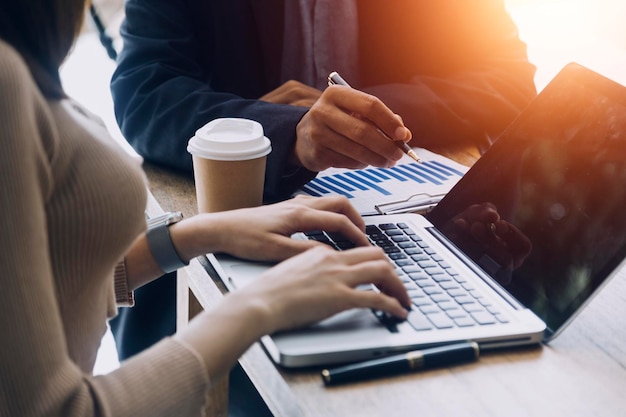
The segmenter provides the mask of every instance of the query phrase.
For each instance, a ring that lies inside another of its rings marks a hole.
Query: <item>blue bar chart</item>
[[[466,172],[468,168],[444,157],[424,150],[417,150],[422,159],[422,163],[417,163],[409,159],[402,159],[396,166],[389,168],[382,168],[370,167],[359,170],[331,169],[323,172],[304,186],[297,194],[303,194],[317,197],[332,195],[342,195],[349,199],[358,211],[362,214],[374,214],[409,211],[419,211],[420,207],[436,204]]]

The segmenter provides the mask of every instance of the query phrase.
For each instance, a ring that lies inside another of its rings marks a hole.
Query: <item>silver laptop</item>
[[[398,322],[377,311],[355,308],[307,328],[270,335],[262,339],[263,346],[276,363],[286,367],[325,365],[358,361],[414,349],[466,340],[478,341],[482,350],[547,342],[557,336],[621,266],[626,255],[626,88],[576,64],[568,64],[504,132],[490,149],[427,215],[411,214],[378,215],[365,217],[371,242],[384,247],[414,301],[407,321]],[[245,261],[219,254],[208,257],[227,287],[234,290],[248,284],[270,265]],[[296,234],[293,238],[314,238],[343,248],[350,245],[339,237],[320,231]]]

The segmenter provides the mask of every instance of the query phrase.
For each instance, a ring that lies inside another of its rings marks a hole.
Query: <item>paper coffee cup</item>
[[[189,140],[187,149],[193,158],[194,175],[198,207],[199,212],[214,212],[262,205],[266,159],[271,150],[270,140],[264,136],[262,124],[252,120],[236,118],[223,118],[214,120],[197,130],[195,135]]]

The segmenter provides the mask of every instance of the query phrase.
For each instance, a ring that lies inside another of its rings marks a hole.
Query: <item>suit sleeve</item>
[[[124,46],[119,58],[118,66],[112,78],[111,88],[115,105],[116,118],[123,134],[136,151],[149,161],[190,172],[192,168],[191,158],[186,149],[189,138],[204,124],[218,117],[240,117],[256,120],[263,125],[265,133],[272,142],[272,151],[268,158],[264,199],[271,201],[283,198],[315,175],[307,170],[290,167],[286,162],[296,137],[295,127],[308,108],[267,103],[257,99],[261,94],[249,97],[231,92],[228,86],[212,77],[220,63],[208,61],[205,54],[200,60],[201,55],[214,46],[206,42],[217,45],[238,44],[238,40],[213,40],[210,35],[221,32],[210,27],[191,27],[195,17],[187,2],[129,0],[126,4],[126,19],[122,27]],[[206,26],[215,23],[215,17],[209,15],[215,8],[230,7],[227,2],[222,6],[206,2]],[[241,72],[240,82],[245,84],[245,73]],[[202,31],[204,44],[197,31]]]

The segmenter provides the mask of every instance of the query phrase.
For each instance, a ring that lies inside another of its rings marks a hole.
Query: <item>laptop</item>
[[[500,136],[494,144],[466,173],[437,205],[427,215],[409,213],[365,216],[371,242],[383,246],[412,297],[413,304],[409,319],[400,323],[379,312],[366,309],[349,310],[309,327],[265,336],[261,342],[271,358],[283,367],[317,366],[359,361],[416,349],[469,340],[478,342],[482,350],[550,342],[564,329],[623,264],[626,250],[626,88],[573,62],[566,66]],[[217,253],[208,257],[219,275],[230,291],[245,286],[271,265],[245,261]],[[319,231],[293,237],[331,240],[337,237]]]

